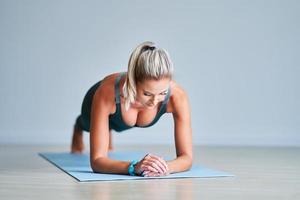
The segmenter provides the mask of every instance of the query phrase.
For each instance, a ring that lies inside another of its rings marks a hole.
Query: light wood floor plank
[[[102,182],[80,183],[51,164],[37,155],[38,152],[57,152],[68,151],[69,146],[34,146],[0,145],[0,199],[3,200],[29,199],[33,200],[38,199],[62,199],[66,200],[89,199],[105,200],[124,199],[182,199],[186,200],[193,199],[201,200],[216,199],[228,199],[232,200],[237,199],[264,199],[281,199],[300,199],[300,148],[266,147],[214,147],[200,146],[194,147],[195,163],[212,168],[229,172],[235,175],[235,177],[219,178],[166,179],[152,180],[140,180],[118,181]],[[136,147],[117,146],[116,151],[127,150],[132,150],[159,153],[165,156],[175,156],[175,152],[174,147],[162,146],[134,146]]]

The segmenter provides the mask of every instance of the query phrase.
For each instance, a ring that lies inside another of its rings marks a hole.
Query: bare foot
[[[83,135],[83,131],[81,129],[74,126],[74,129],[72,139],[71,149],[71,153],[79,154],[83,153],[84,149]]]

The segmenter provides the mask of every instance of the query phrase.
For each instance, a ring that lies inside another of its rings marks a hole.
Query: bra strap
[[[163,104],[167,104],[167,103],[169,100],[171,91],[170,86],[169,86],[167,95],[163,102]]]
[[[115,82],[115,100],[117,104],[120,103],[120,83],[119,85],[121,77],[127,72],[123,72],[121,73],[120,74],[116,79]]]

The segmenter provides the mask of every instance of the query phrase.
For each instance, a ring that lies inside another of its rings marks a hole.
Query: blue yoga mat
[[[146,177],[125,175],[115,174],[110,174],[94,173],[90,167],[89,158],[89,154],[82,154],[60,153],[40,153],[39,155],[41,156],[65,172],[76,179],[81,182],[94,181],[102,181],[121,180],[154,179],[180,178],[200,178],[217,177],[221,177],[234,176],[225,172],[214,170],[201,166],[194,165],[189,171],[171,174],[167,176],[157,177]],[[112,159],[128,161],[133,160],[140,160],[147,154],[140,152],[109,152],[108,157],[112,158]]]

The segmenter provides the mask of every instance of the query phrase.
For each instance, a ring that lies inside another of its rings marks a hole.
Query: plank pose
[[[152,42],[144,42],[135,48],[130,57],[127,72],[114,73],[107,76],[92,86],[85,95],[82,105],[81,114],[77,117],[72,138],[71,153],[82,153],[84,149],[83,135],[83,131],[90,132],[90,163],[94,172],[107,173],[126,174],[151,177],[156,176],[165,176],[169,174],[188,170],[192,165],[193,156],[192,153],[192,133],[189,101],[186,92],[172,79],[173,71],[173,66],[169,56],[166,50],[159,48]],[[173,160],[167,161],[157,155],[151,154],[147,154],[139,161],[125,161],[115,160],[108,158],[108,151],[113,149],[111,131],[121,132],[134,127],[140,127],[145,128],[154,125],[164,113],[172,113],[174,121],[174,135],[177,158]]]

